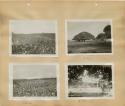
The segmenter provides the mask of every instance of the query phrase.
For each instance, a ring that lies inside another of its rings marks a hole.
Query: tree
[[[87,40],[95,39],[95,37],[90,33],[86,32],[82,32],[78,34],[72,39],[77,41],[81,42],[79,41],[84,41],[85,42]]]
[[[103,32],[103,33],[98,34],[96,38],[96,39],[101,40],[111,39],[111,25],[108,25],[104,27]]]
[[[102,78],[104,79],[108,79],[110,82],[112,79],[112,70],[110,65],[69,65],[68,68],[68,75],[69,81],[76,80],[78,79],[81,74],[83,74],[84,70],[88,70],[89,73],[87,74],[92,75],[92,74],[95,75],[95,77],[98,77],[99,74],[102,73],[104,77]]]
[[[106,34],[105,33],[101,33],[97,35],[96,39],[100,40],[104,40],[106,38]]]
[[[106,38],[109,39],[111,38],[111,25],[108,25],[104,27],[103,31],[106,35]]]

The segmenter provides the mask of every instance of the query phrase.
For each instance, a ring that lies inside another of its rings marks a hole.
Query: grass
[[[81,42],[73,41],[68,41],[68,52],[69,54],[78,53],[111,53],[112,51],[111,46],[111,42],[99,41],[94,40],[92,41]]]
[[[57,89],[56,87],[57,83],[56,78],[46,78],[44,79],[17,79],[13,80],[13,96],[16,97],[56,97],[57,95]]]
[[[105,94],[101,93],[76,93],[70,92],[69,95],[69,97],[101,97]]]

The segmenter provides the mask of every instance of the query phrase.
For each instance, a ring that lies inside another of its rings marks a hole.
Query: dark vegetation
[[[111,27],[112,26],[108,25],[104,27],[103,32],[98,35],[97,36],[95,39],[94,35],[90,34],[92,33],[86,32],[81,32],[75,36],[72,40],[80,41],[84,41],[85,42],[87,40],[93,40],[98,39],[102,40],[111,39]]]
[[[56,51],[55,48],[56,43],[55,38],[55,34],[53,33],[43,33],[35,34],[37,33],[31,34],[20,34],[12,33],[12,54],[55,54]]]
[[[86,32],[82,32],[80,33],[73,38],[73,40],[80,41],[78,42],[83,41],[85,42],[87,40],[92,40],[96,38],[90,33]]]
[[[112,79],[112,72],[111,65],[69,65],[68,68],[68,75],[69,81],[72,80],[77,80],[81,74],[82,74],[85,69],[88,70],[89,73],[87,74],[91,76],[92,75],[96,78],[98,78],[101,72],[102,75],[103,73],[103,79],[105,79],[109,81],[113,80]]]

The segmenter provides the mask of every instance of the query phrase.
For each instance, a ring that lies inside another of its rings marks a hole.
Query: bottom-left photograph
[[[12,64],[12,62],[9,66],[9,99],[16,100],[31,100],[29,99],[34,100],[54,100],[59,99],[59,68],[58,64],[24,64]]]

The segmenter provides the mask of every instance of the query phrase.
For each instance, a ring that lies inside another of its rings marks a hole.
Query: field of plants
[[[56,97],[57,95],[57,85],[56,87],[57,83],[56,78],[46,78],[42,79],[17,79],[13,80],[13,97]]]
[[[55,38],[55,34],[51,33],[53,34],[49,33],[51,34],[13,34],[12,37],[13,35],[12,40],[12,54],[55,54],[56,51],[55,44],[56,46],[55,42],[56,44]]]

